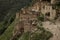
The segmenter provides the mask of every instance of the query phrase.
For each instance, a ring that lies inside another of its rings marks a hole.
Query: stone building
[[[41,5],[41,13],[44,14],[45,18],[52,20],[55,18],[56,14],[56,9],[54,9],[52,5],[54,2],[54,0],[50,0],[51,2],[52,3],[48,2],[49,1],[47,0],[48,1],[47,2],[43,2],[42,0]]]
[[[53,8],[56,6],[52,6],[55,4],[56,0],[41,0],[41,13],[44,14],[45,19],[48,18],[46,19],[53,20],[55,18],[56,14],[56,9]]]

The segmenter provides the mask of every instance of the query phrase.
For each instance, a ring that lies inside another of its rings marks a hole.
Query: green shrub
[[[40,21],[44,21],[44,15],[43,14],[39,14],[41,15],[36,18]]]
[[[27,33],[23,33],[23,35],[17,40],[29,40],[30,38],[30,32],[25,32]]]

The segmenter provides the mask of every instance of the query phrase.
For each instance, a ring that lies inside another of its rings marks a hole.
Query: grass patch
[[[16,22],[13,22],[5,31],[0,37],[0,40],[9,40],[11,38],[14,27],[14,23]]]
[[[25,32],[27,33],[23,33],[23,35],[17,40],[29,40],[30,38],[30,32]]]
[[[7,19],[0,23],[0,34],[1,36],[8,27],[14,20],[15,19],[15,15],[13,16],[7,17],[11,19]]]
[[[40,21],[44,21],[44,15],[43,14],[39,14],[41,15],[36,18]]]

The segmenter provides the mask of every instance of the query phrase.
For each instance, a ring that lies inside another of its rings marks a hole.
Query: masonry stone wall
[[[41,13],[45,15],[43,16],[47,16],[48,19],[53,20],[55,18],[56,14],[56,9],[51,8],[53,7],[50,3],[50,6],[48,2],[47,4],[42,3],[41,6]],[[49,13],[51,15],[49,16],[44,14]]]

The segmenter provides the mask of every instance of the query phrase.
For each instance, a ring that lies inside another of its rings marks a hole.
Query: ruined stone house
[[[55,4],[59,3],[60,1],[60,0],[40,0],[42,1],[41,4],[41,13],[43,13],[45,17],[46,18],[50,20],[56,19],[54,18],[60,14],[59,12],[57,12],[59,9],[56,10],[56,8]]]
[[[21,21],[25,24],[23,25],[24,27],[24,32],[30,31],[35,29],[33,28],[36,28],[37,22],[37,16],[41,15],[40,14],[40,13],[44,14],[44,17],[48,19],[53,20],[55,18],[56,14],[56,10],[52,8],[54,7],[52,5],[54,1],[55,0],[48,0],[50,1],[46,0],[40,0],[40,2],[37,2],[31,6],[26,8],[22,8],[20,12],[16,14],[16,19],[20,19],[19,20],[20,23]]]
[[[45,15],[44,16],[48,18],[48,19],[52,19],[51,20],[55,18],[56,14],[56,10],[52,8],[54,7],[50,4],[51,5],[47,4],[43,5],[45,3],[42,3],[41,9],[41,13]]]

